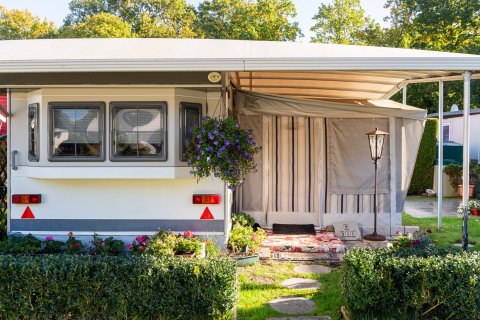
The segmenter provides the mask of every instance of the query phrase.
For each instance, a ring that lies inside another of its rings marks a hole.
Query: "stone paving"
[[[285,288],[292,289],[317,289],[320,287],[320,283],[316,280],[312,279],[298,278],[291,278],[282,282],[282,284]]]
[[[331,268],[326,266],[313,264],[300,264],[294,267],[294,272],[301,274],[306,274],[310,273],[317,274],[327,274],[331,272]]]
[[[433,198],[432,200],[426,199],[421,199],[417,200],[413,199],[406,199],[405,204],[404,211],[409,214],[413,216],[418,218],[431,217],[437,217],[437,198]],[[442,212],[443,216],[457,216],[457,209],[462,200],[455,199],[444,199],[442,208],[444,208]]]
[[[282,313],[291,315],[300,314],[304,314],[312,312],[316,309],[316,303],[308,299],[302,297],[290,296],[286,296],[284,297],[280,297],[271,301],[270,306],[275,310]]]

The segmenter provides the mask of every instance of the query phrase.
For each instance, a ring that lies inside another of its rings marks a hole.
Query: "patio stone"
[[[331,320],[331,317],[329,316],[300,316],[298,317],[281,317],[267,318],[267,320]]]
[[[463,247],[463,244],[461,243],[453,243],[454,246],[459,247]],[[474,247],[476,245],[469,243],[468,245],[469,249],[470,247]]]
[[[326,266],[321,265],[309,264],[302,264],[295,266],[294,271],[294,272],[302,274],[306,274],[310,273],[317,274],[326,274],[331,272],[331,268]]]
[[[316,289],[320,287],[320,283],[316,280],[312,279],[296,278],[291,278],[282,282],[282,285],[287,288],[292,289]]]
[[[283,296],[285,297],[280,297],[271,301],[270,306],[275,310],[282,313],[291,315],[298,314],[303,314],[313,312],[316,307],[316,303],[308,299],[302,297],[288,296]]]

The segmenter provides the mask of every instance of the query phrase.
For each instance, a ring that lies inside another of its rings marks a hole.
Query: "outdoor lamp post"
[[[378,130],[376,127],[375,130],[366,134],[368,138],[370,149],[371,157],[374,163],[375,168],[374,191],[374,229],[373,233],[365,236],[364,239],[372,241],[383,241],[386,239],[385,236],[377,234],[377,165],[382,155],[385,138],[389,133]]]

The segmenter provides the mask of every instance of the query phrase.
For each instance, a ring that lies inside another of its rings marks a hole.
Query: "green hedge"
[[[226,318],[230,316],[237,299],[236,271],[235,262],[227,258],[209,259],[162,259],[149,256],[113,256],[49,255],[24,256],[18,255],[0,256],[0,314],[2,319],[211,319]]]
[[[448,253],[434,255],[427,257],[412,256],[406,257],[396,257],[390,250],[374,250],[358,249],[347,252],[344,261],[343,274],[342,278],[343,292],[347,307],[355,319],[375,318],[382,319],[480,319],[480,255],[476,253]]]
[[[425,192],[425,190],[433,188],[434,172],[434,166],[436,155],[436,148],[438,125],[438,119],[426,119],[425,128],[419,148],[413,174],[408,192],[408,194],[421,194]]]

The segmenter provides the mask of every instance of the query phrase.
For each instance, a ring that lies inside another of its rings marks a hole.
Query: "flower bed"
[[[480,271],[480,255],[476,253],[463,253],[428,246],[424,249],[412,249],[418,245],[414,243],[408,250],[374,250],[358,249],[347,252],[344,259],[343,276],[343,293],[347,307],[354,317],[361,319],[365,318],[412,319],[476,319],[480,318],[480,283],[477,278]]]
[[[166,257],[161,258],[150,255],[123,255],[119,256],[89,255],[0,255],[0,313],[3,319],[208,319],[225,318],[230,316],[237,300],[238,290],[236,283],[236,271],[235,262],[224,257],[213,259],[178,259]]]

